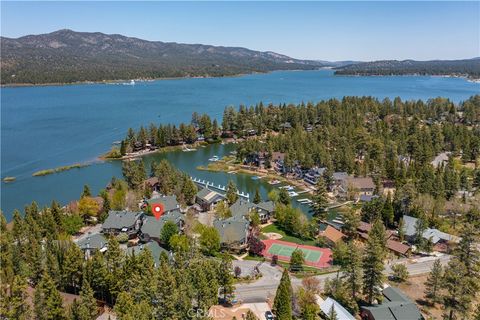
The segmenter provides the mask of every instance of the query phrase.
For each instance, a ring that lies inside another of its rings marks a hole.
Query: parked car
[[[274,316],[272,312],[270,311],[266,311],[265,314],[265,318],[268,320],[273,320],[274,318]]]

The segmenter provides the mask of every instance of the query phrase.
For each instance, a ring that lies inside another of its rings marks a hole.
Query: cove
[[[121,177],[121,162],[100,162],[96,160],[99,155],[109,149],[113,141],[121,140],[129,126],[134,128],[151,123],[176,123],[189,121],[193,112],[206,113],[220,120],[225,105],[265,103],[295,103],[342,97],[346,95],[367,95],[379,98],[426,99],[441,96],[458,102],[480,92],[480,84],[456,78],[417,76],[364,77],[334,76],[331,70],[314,71],[278,72],[226,78],[163,80],[139,83],[134,86],[103,84],[39,87],[1,88],[1,177],[12,176],[18,178],[14,183],[1,183],[1,208],[9,221],[14,208],[22,209],[25,204],[35,200],[41,205],[47,205],[54,199],[64,204],[79,197],[84,184],[89,184],[95,194],[105,186],[112,176]],[[194,152],[178,152],[146,156],[145,161],[165,157],[178,167],[193,176],[211,181],[217,184],[225,184],[231,177],[236,182],[240,190],[253,193],[258,184],[264,197],[271,186],[261,181],[253,181],[250,176],[198,171],[195,166],[206,164],[204,156],[220,155],[230,151],[231,146],[214,145]],[[91,166],[41,177],[32,177],[32,173],[45,169],[79,163],[92,162]]]

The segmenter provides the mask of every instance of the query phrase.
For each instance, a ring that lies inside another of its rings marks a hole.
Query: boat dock
[[[212,182],[200,179],[194,177],[190,177],[192,181],[201,187],[206,187],[217,191],[226,192],[227,190],[226,186],[219,185],[221,184],[216,185]],[[249,200],[250,196],[248,193],[237,191],[237,195],[242,198]]]

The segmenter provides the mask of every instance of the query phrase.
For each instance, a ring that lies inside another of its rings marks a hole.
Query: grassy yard
[[[283,236],[280,240],[288,242],[290,242],[303,245],[308,245],[315,246],[315,241],[313,240],[304,240],[292,235],[287,234],[284,230],[280,229],[277,225],[273,224],[272,224],[265,227],[260,230],[264,233],[277,233]]]

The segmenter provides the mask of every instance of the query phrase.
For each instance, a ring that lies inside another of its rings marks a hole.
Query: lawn
[[[288,242],[290,242],[298,244],[315,246],[316,245],[315,240],[304,240],[292,235],[287,234],[284,230],[280,228],[276,225],[274,223],[263,228],[262,229],[261,231],[265,233],[277,233],[283,236],[280,240]]]

